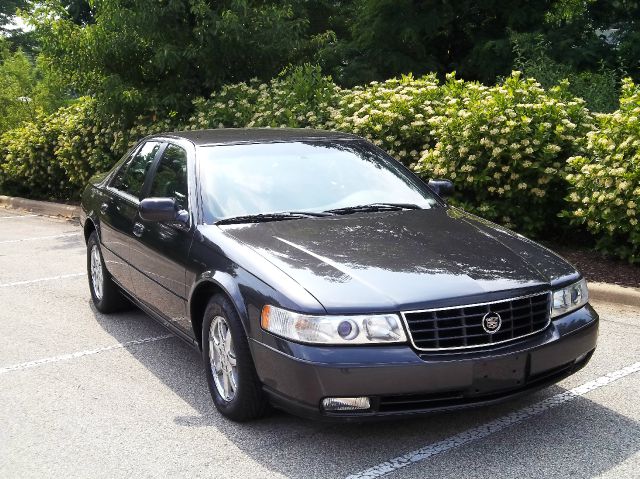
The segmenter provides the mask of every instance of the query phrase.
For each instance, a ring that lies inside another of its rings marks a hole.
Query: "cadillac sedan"
[[[422,181],[389,155],[361,138],[348,134],[300,129],[223,129],[154,135],[143,139],[107,173],[93,177],[82,196],[82,224],[87,245],[87,268],[91,295],[97,311],[108,314],[134,304],[202,352],[210,393],[219,412],[237,422],[261,417],[271,405],[308,417],[349,420],[396,416],[485,404],[508,399],[557,382],[587,364],[596,346],[599,318],[588,302],[587,285],[579,272],[556,254],[516,233],[446,204],[443,198],[452,193],[453,185],[445,180]]]

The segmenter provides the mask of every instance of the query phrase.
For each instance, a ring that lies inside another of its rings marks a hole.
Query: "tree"
[[[0,133],[19,125],[22,121],[34,118],[36,111],[33,103],[32,92],[35,85],[35,77],[32,65],[28,58],[22,51],[10,52],[8,40],[0,37]]]
[[[0,4],[0,35],[5,36],[9,30],[9,26],[13,23],[18,10],[28,7],[28,0],[3,0]]]
[[[0,134],[12,128],[19,126],[22,122],[34,119],[38,113],[51,113],[71,101],[67,85],[50,67],[43,56],[38,56],[34,62],[31,56],[25,53],[20,49],[12,52],[10,48],[11,42],[7,39],[0,36]]]
[[[337,65],[329,65],[340,82],[351,84],[386,78],[409,72],[416,74],[436,72],[442,75],[453,70],[466,79],[494,82],[497,75],[509,73],[513,58],[509,35],[511,31],[531,31],[544,22],[544,16],[550,5],[550,0],[512,0],[507,2],[496,0],[478,2],[474,0],[358,0],[355,4],[355,11],[348,38],[341,38],[333,47],[334,58],[340,59]]]
[[[97,96],[103,108],[135,115],[144,105],[160,110],[184,111],[190,107],[192,98],[208,94],[214,89],[226,83],[244,81],[254,77],[270,79],[289,63],[296,62],[305,49],[304,36],[308,21],[294,16],[292,5],[286,2],[250,0],[226,0],[218,2],[203,0],[100,0],[92,3],[91,16],[72,16],[69,2],[51,0],[35,8],[32,20],[47,58],[79,93]]]

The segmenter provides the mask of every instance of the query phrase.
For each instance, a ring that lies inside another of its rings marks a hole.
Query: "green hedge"
[[[26,122],[18,128],[9,131],[0,137],[0,191],[4,194],[23,196],[36,199],[77,200],[88,180],[95,172],[108,170],[127,149],[141,137],[151,133],[174,129],[168,120],[152,122],[150,118],[138,118],[136,126],[128,129],[121,120],[114,118],[105,118],[98,114],[92,99],[83,96],[71,106],[62,108],[52,115],[38,115],[33,122]]]
[[[640,87],[627,80],[623,85],[620,109],[612,114],[597,115],[597,127],[587,135],[587,144],[584,154],[570,158],[568,163],[572,172],[566,177],[572,189],[567,199],[566,216],[572,219],[573,224],[585,225],[598,240],[597,246],[603,251],[635,263],[640,263],[640,228],[638,224],[640,216]]]
[[[91,98],[83,98],[74,105],[5,133],[0,138],[0,192],[37,198],[77,199],[83,185],[94,172],[107,169],[137,140],[151,133],[174,130],[227,127],[308,127],[346,131],[365,136],[426,178],[443,177],[455,180],[457,192],[452,201],[480,215],[530,235],[548,237],[549,233],[582,223],[599,238],[600,248],[636,262],[640,240],[635,214],[640,184],[638,169],[638,89],[626,82],[620,110],[610,114],[592,115],[580,99],[572,98],[565,83],[546,91],[533,79],[524,79],[517,71],[498,85],[489,87],[457,79],[452,74],[442,83],[433,76],[414,78],[410,76],[343,90],[311,65],[286,71],[269,83],[251,82],[225,86],[207,98],[196,99],[190,118],[143,116],[127,127],[120,119],[100,117]]]
[[[416,169],[427,177],[453,178],[458,188],[457,202],[467,210],[534,236],[562,227],[558,215],[564,207],[564,198],[567,194],[566,159],[583,149],[585,135],[592,127],[592,118],[582,100],[571,98],[564,84],[545,91],[534,79],[521,79],[519,73],[515,73],[498,87],[488,87],[451,78],[444,87],[447,100],[445,109],[427,120],[432,134],[437,140],[435,146],[424,149]]]

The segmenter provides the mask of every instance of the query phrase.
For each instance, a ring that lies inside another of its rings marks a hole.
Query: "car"
[[[503,401],[555,383],[587,365],[596,347],[599,317],[589,303],[586,280],[573,266],[548,249],[516,233],[448,204],[444,198],[454,193],[452,182],[436,178],[425,182],[385,152],[359,136],[317,129],[220,129],[159,134],[144,138],[107,173],[94,176],[82,194],[81,221],[87,246],[87,268],[91,297],[98,312],[111,313],[134,304],[201,352],[212,401],[221,414],[237,422],[260,418],[273,406],[304,417],[341,421],[363,421],[477,406]]]

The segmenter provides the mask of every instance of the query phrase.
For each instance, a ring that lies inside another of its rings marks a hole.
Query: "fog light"
[[[322,402],[322,406],[325,411],[347,411],[366,410],[370,408],[370,401],[368,397],[353,397],[347,398],[325,398]]]

